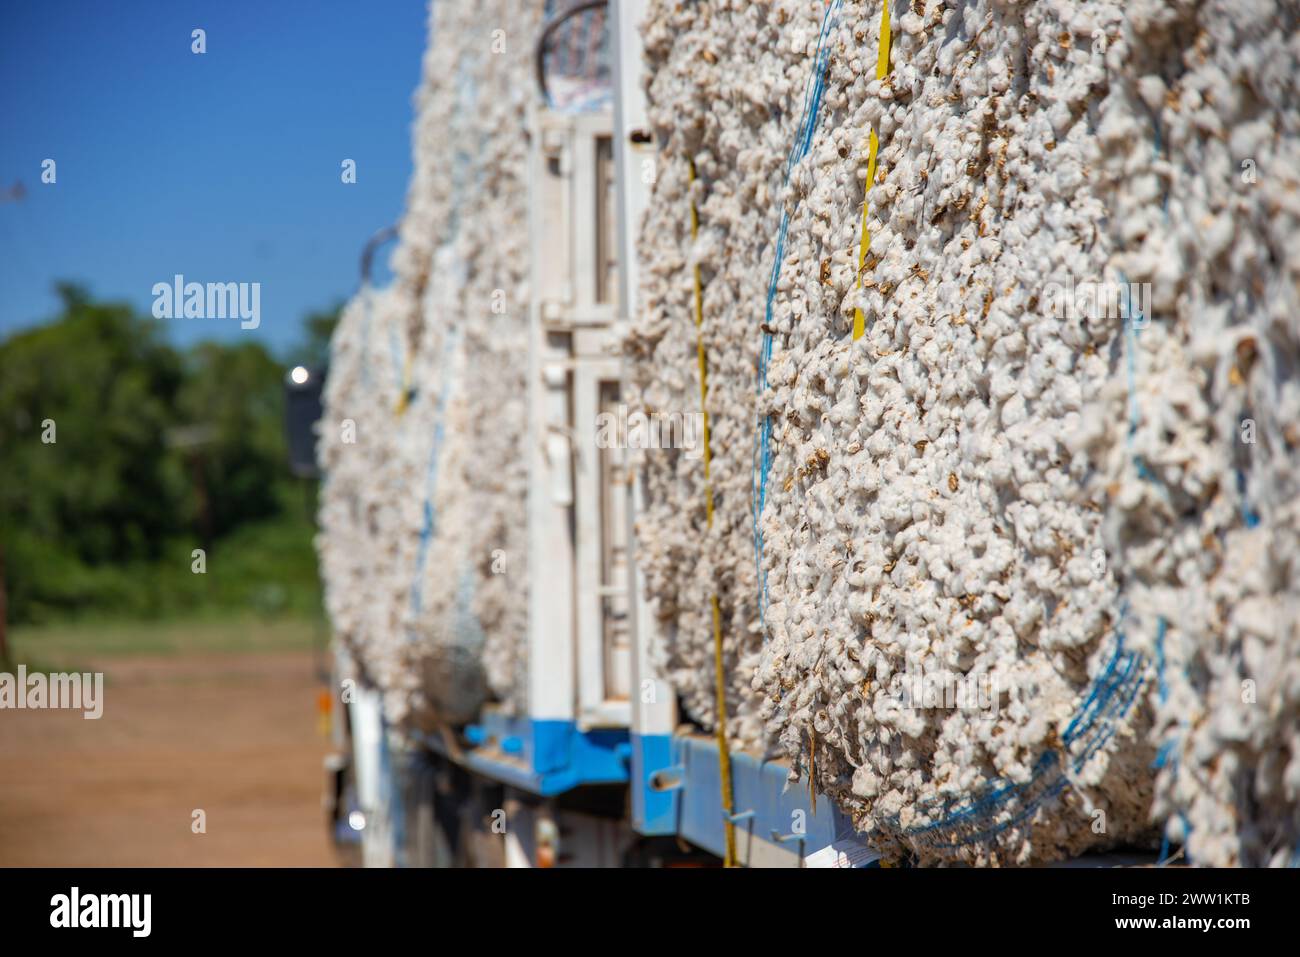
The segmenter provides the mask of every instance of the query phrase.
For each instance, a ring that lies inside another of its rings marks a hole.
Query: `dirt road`
[[[0,865],[143,866],[332,866],[337,863],[328,842],[320,804],[323,758],[329,743],[317,732],[317,683],[308,651],[114,658],[82,664],[105,672],[104,711],[100,720],[84,720],[80,712],[0,710]],[[193,811],[206,813],[206,833],[192,832]]]

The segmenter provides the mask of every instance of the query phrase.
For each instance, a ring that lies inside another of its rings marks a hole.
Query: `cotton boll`
[[[1102,661],[1111,634],[1097,600],[1116,601],[1112,557],[1100,581],[1091,559],[1104,528],[1093,502],[1132,512],[1151,499],[1142,482],[1122,477],[1118,496],[1077,495],[1072,479],[1049,468],[1060,436],[1074,476],[1123,462],[1125,389],[1122,376],[1098,359],[1122,334],[1114,321],[1063,324],[1027,343],[1025,302],[1063,264],[1072,275],[1103,275],[1116,246],[1153,232],[1153,219],[1117,215],[1115,238],[1096,239],[1098,156],[1128,156],[1150,127],[1146,108],[1098,108],[1100,143],[1077,135],[1068,105],[1098,94],[1091,56],[1057,57],[1057,36],[1124,19],[1119,5],[1006,8],[1002,31],[982,29],[982,15],[969,8],[957,36],[927,35],[921,11],[905,13],[896,29],[909,58],[888,86],[854,75],[873,65],[866,55],[832,65],[827,89],[852,89],[855,123],[880,123],[883,175],[869,199],[871,283],[850,298],[870,312],[868,337],[841,346],[816,315],[829,306],[847,320],[853,305],[823,301],[825,263],[838,296],[845,244],[855,241],[864,131],[830,123],[815,134],[811,156],[795,169],[784,207],[793,218],[773,309],[777,327],[770,398],[728,390],[727,401],[740,400],[735,432],[743,435],[756,399],[777,418],[763,562],[768,609],[795,609],[794,642],[815,641],[838,621],[869,631],[878,675],[922,659],[936,640],[950,663],[972,653],[1011,662],[1016,644],[991,639],[1003,630],[1034,647],[1069,646]],[[975,118],[985,95],[1010,95],[1007,37],[1019,37],[1021,16],[1056,79],[1030,64],[1041,103],[997,108],[1006,157],[974,192],[967,167],[984,162],[979,131],[952,120],[948,94],[956,94]],[[736,286],[730,303],[762,295],[776,217],[734,212],[745,219],[714,224],[732,245],[726,269],[710,283]],[[961,748],[951,766],[967,788],[999,769],[1023,775],[1043,734],[1027,724],[991,750]],[[895,775],[859,788],[847,805],[882,840],[897,812],[928,779],[920,774]],[[923,750],[905,752],[903,765],[919,773],[938,728],[934,715],[877,708],[878,725],[859,724],[857,746],[869,754],[901,724]],[[1004,509],[1007,495],[1046,513],[1013,509],[1015,540],[998,531],[979,538],[948,533],[969,524],[964,509]],[[1155,248],[1126,256],[1127,271],[1177,289],[1184,264]],[[745,381],[756,346],[742,321],[732,335],[717,317],[709,335]],[[1147,79],[1134,97],[1165,106],[1153,72],[1128,65],[1133,46],[1120,35],[1107,45],[1111,68]],[[778,195],[782,147],[743,169],[747,195]],[[1162,180],[1134,164],[1119,212],[1160,203]],[[818,23],[811,16],[791,24],[787,76],[803,77]],[[738,456],[734,517],[723,521],[744,553],[747,462]],[[805,711],[770,710],[772,733],[801,750]],[[835,481],[806,475],[786,486],[815,448],[829,449]],[[836,351],[852,356],[858,396],[831,391],[829,362],[847,371]],[[790,142],[800,89],[795,82],[784,115],[759,142]],[[1107,775],[1104,752],[1087,765],[1088,786],[1123,790],[1134,786]],[[938,613],[935,594],[986,595],[962,611]],[[1033,859],[1033,829],[1011,831],[1016,861]],[[988,304],[981,262],[1006,263]],[[815,699],[829,690],[797,669],[780,680],[802,682]],[[947,237],[937,244],[923,213],[945,217]],[[985,235],[961,223],[978,202]],[[1155,293],[1160,309],[1174,309],[1181,300],[1168,289]],[[848,561],[835,558],[831,537],[847,535]],[[973,646],[944,631],[956,625],[981,637]],[[687,78],[696,67],[683,47],[684,59],[668,66]],[[658,15],[681,25],[693,15],[666,7]],[[1019,553],[1027,546],[1058,563],[1057,569]],[[960,720],[943,722],[945,735],[962,736]],[[817,656],[794,655],[788,661],[810,669]],[[1051,839],[1042,853],[1063,853],[1069,844]],[[753,51],[736,51],[735,68],[743,71]],[[981,469],[971,473],[954,455],[957,448]],[[834,401],[823,403],[810,385],[821,382]],[[649,236],[680,237],[680,230],[657,227]],[[968,56],[968,38],[979,35],[979,55]],[[671,125],[671,99],[655,106]],[[908,192],[926,170],[921,196]],[[682,205],[661,191],[664,210]],[[997,441],[971,441],[992,428]],[[714,18],[700,29],[728,31]],[[651,383],[667,373],[645,366]],[[1058,697],[1069,685],[1045,683]],[[814,562],[800,556],[816,542]],[[905,639],[897,628],[924,629]],[[952,756],[931,771],[947,773]]]
[[[466,721],[490,689],[508,710],[521,708],[526,570],[522,512],[526,482],[518,450],[523,420],[519,404],[501,397],[523,391],[527,297],[525,239],[489,225],[525,219],[524,100],[518,94],[530,81],[523,61],[472,57],[462,41],[486,17],[506,17],[503,5],[440,2],[425,61],[414,132],[415,167],[398,245],[391,260],[398,279],[387,291],[364,290],[346,307],[333,340],[319,451],[324,472],[317,544],[330,619],[363,678],[383,691],[386,717],[400,727],[428,728],[440,721]],[[531,31],[542,11],[540,2],[523,13],[511,5],[511,17]],[[508,315],[494,315],[489,307],[496,289],[507,291]],[[483,559],[499,550],[509,573],[494,576]],[[421,533],[431,512],[440,518],[425,544]],[[346,420],[355,425],[354,440],[334,427]],[[482,143],[476,154],[464,149],[467,142]],[[439,421],[444,441],[434,448]]]

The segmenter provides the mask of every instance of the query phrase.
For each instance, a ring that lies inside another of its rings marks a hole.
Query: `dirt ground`
[[[0,710],[0,866],[334,866],[338,863],[330,846],[321,808],[322,760],[330,745],[318,730],[317,682],[310,651],[111,658],[81,664],[105,672],[104,713],[98,721],[70,711]],[[192,811],[206,811],[206,833],[192,833]]]

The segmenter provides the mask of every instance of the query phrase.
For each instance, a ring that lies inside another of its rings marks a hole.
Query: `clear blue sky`
[[[211,0],[0,0],[0,191],[22,181],[25,199],[0,203],[0,338],[52,317],[57,303],[51,287],[59,278],[84,282],[97,299],[126,299],[146,313],[152,306],[151,286],[181,272],[189,282],[261,282],[261,327],[241,332],[237,320],[168,320],[174,342],[256,336],[278,351],[297,341],[302,315],[350,294],[357,286],[359,252],[370,234],[400,217],[411,168],[410,129],[428,22],[423,0]],[[57,161],[57,184],[41,184],[41,163],[46,157]],[[357,162],[357,184],[340,183],[341,164],[346,157]],[[207,53],[191,53],[191,30],[206,29]]]

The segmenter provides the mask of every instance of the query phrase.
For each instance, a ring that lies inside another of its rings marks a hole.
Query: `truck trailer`
[[[871,866],[1093,862],[1295,864],[1300,843],[1300,725],[1296,444],[1300,209],[1284,198],[1300,171],[1293,42],[1257,5],[971,0],[783,0],[707,3],[434,0],[414,137],[415,170],[386,289],[364,280],[336,330],[315,437],[323,484],[318,545],[335,638],[336,742],[326,800],[332,834],[374,866]]]

